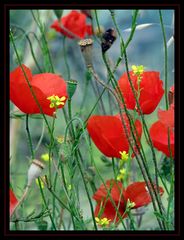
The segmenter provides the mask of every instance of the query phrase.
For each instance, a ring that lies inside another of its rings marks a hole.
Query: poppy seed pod
[[[41,174],[43,169],[44,169],[45,165],[40,161],[36,159],[34,159],[31,164],[28,170],[28,181],[27,186],[29,187],[34,179],[38,178]]]
[[[68,81],[67,82],[67,91],[69,99],[71,99],[75,92],[77,87],[77,81],[75,80],[70,80]]]
[[[81,51],[83,55],[83,57],[85,61],[85,63],[87,67],[91,67],[92,65],[92,50],[93,40],[91,39],[83,39],[85,40],[80,40],[79,43],[78,43],[81,49]]]

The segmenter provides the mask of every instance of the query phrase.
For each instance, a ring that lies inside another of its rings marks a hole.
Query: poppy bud
[[[116,31],[112,28],[108,29],[104,34],[103,33],[101,46],[102,48],[102,52],[105,53],[111,46],[116,39]]]
[[[86,39],[79,41],[79,43],[78,43],[81,49],[81,51],[83,55],[85,62],[86,66],[88,67],[92,66],[92,50],[93,40],[91,39]]]
[[[31,185],[32,181],[39,177],[41,175],[43,168],[44,170],[45,165],[40,161],[36,159],[34,159],[31,164],[28,170],[28,181],[27,186],[29,187]]]
[[[70,100],[74,94],[76,90],[77,85],[77,81],[75,80],[70,80],[68,81],[67,82],[67,91],[69,98]]]
[[[56,10],[55,8],[54,12],[58,19],[59,21],[63,13],[63,10]]]

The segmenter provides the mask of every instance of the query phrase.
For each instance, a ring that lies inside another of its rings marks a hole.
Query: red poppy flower
[[[31,70],[24,65],[22,65],[23,68],[35,94],[38,101],[43,111],[43,113],[52,116],[56,108],[50,108],[50,102],[47,98],[53,95],[60,97],[64,97],[63,96],[67,98],[67,89],[65,81],[58,75],[51,73],[44,73],[40,74],[32,75]],[[21,67],[18,67],[10,73],[10,100],[23,112],[29,114],[33,114],[40,113],[40,110],[32,94],[25,77]],[[64,107],[63,105],[59,105],[58,108]],[[64,103],[67,100],[65,99]]]
[[[119,115],[113,116],[100,116],[94,115],[89,118],[87,125],[87,129],[89,133],[90,136],[97,147],[102,153],[108,157],[114,157],[121,158],[121,154],[119,152],[125,151],[128,152],[129,150],[129,144],[126,135],[125,129],[122,123],[121,119]],[[140,121],[136,119],[135,124],[135,126],[139,137],[136,139],[139,145],[139,140],[137,140],[141,137],[142,131],[142,126]],[[123,114],[123,119],[126,125],[129,136],[130,136],[130,129],[129,122],[125,114]]]
[[[126,218],[127,214],[125,214],[126,205],[128,200],[135,204],[131,207],[134,208],[138,208],[147,205],[151,202],[151,198],[145,182],[135,182],[131,184],[125,189],[123,188],[123,184],[120,182],[113,179],[106,181],[105,186],[102,184],[93,196],[93,198],[97,203],[95,210],[95,217],[112,219],[110,220],[112,221],[116,220],[116,223],[118,223],[119,219],[116,209],[117,208],[119,213],[121,214],[122,218]],[[159,187],[160,196],[164,193],[163,187]],[[115,209],[113,202],[112,204],[111,197],[116,205]],[[110,193],[110,197],[107,192],[109,191]],[[107,191],[106,188],[107,188],[109,190]]]
[[[166,156],[170,157],[170,152],[171,150],[172,157],[174,157],[174,108],[171,107],[170,109],[166,111],[160,110],[158,112],[159,121],[158,121],[153,124],[152,125],[150,129],[150,136],[152,140],[153,144],[154,147],[163,152]],[[169,141],[170,142],[170,148],[169,146]],[[169,134],[168,136],[168,132],[169,130]]]
[[[139,87],[140,91],[139,102],[143,114],[149,114],[153,112],[159,103],[164,93],[163,84],[162,80],[160,80],[159,73],[160,72],[150,71],[148,72],[143,72]],[[136,102],[129,82],[127,73],[124,73],[120,78],[118,82],[119,87],[124,97],[125,103],[127,108],[132,110],[136,108]],[[132,72],[134,71],[129,72],[132,83],[136,91],[138,91],[138,81],[137,76]]]
[[[11,189],[10,187],[9,191],[10,201],[10,216],[11,216],[14,209],[18,202],[18,201],[15,195]]]
[[[74,10],[73,9],[70,13],[65,16],[61,18],[60,22],[57,20],[55,20],[53,24],[52,23],[51,28],[53,28],[58,32],[70,38],[74,38],[75,36],[82,39],[83,38],[84,38],[86,34],[91,35],[92,35],[92,29],[91,25],[87,25],[86,22],[86,15],[82,13],[80,13]]]

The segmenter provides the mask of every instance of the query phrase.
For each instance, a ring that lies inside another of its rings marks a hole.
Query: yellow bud
[[[49,155],[50,154],[46,153],[41,155],[41,159],[45,161],[49,161]]]
[[[127,155],[129,154],[125,152],[127,151],[120,152],[122,151],[118,152],[121,154],[121,160],[126,161],[127,161],[129,156]]]

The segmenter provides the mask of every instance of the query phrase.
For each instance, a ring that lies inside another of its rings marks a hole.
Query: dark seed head
[[[102,44],[101,42],[102,51],[103,53],[107,51],[109,49],[116,39],[116,31],[112,28],[108,29],[102,36]]]

